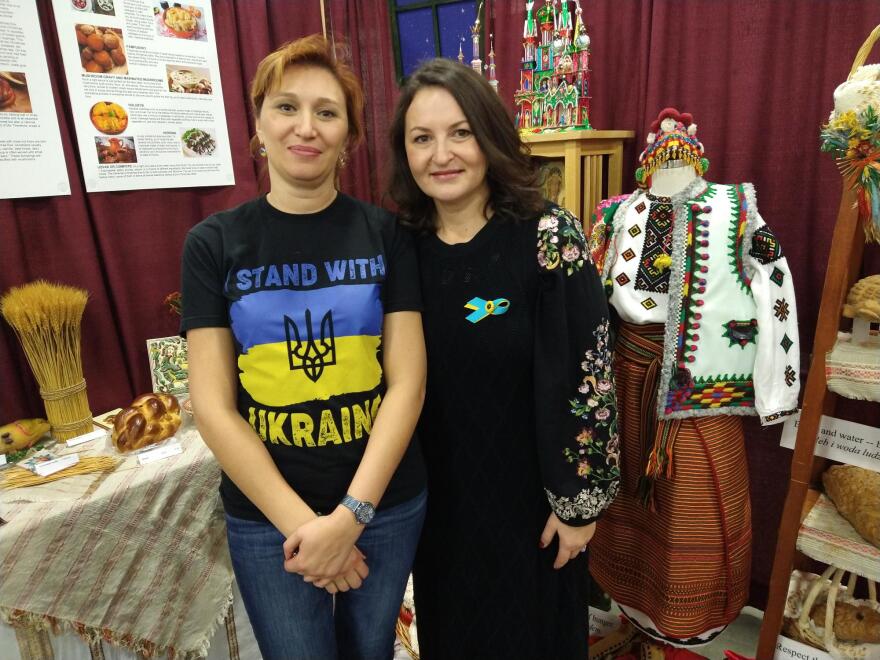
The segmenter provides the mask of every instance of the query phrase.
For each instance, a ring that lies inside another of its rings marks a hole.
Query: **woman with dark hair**
[[[619,479],[616,415],[608,333],[608,312],[602,285],[589,258],[581,225],[568,211],[543,201],[538,190],[536,171],[498,96],[478,73],[449,60],[436,59],[423,64],[405,83],[393,120],[390,192],[404,221],[417,229],[428,362],[427,396],[419,427],[431,495],[415,566],[415,594],[421,657],[426,660],[468,658],[587,658],[587,549],[597,518],[614,497]]]
[[[415,251],[410,237],[387,212],[338,192],[335,181],[348,153],[362,139],[364,96],[359,82],[339,51],[319,34],[287,43],[259,62],[250,90],[256,130],[252,147],[268,166],[270,193],[206,218],[189,232],[184,249],[182,271],[182,330],[188,337],[191,392],[198,428],[223,470],[220,492],[226,514],[227,534],[234,572],[263,658],[270,660],[392,657],[395,626],[425,512],[425,474],[417,443],[410,443],[424,394],[425,363]]]

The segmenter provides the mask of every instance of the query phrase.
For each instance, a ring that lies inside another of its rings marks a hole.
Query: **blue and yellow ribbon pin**
[[[509,299],[501,298],[490,300],[485,300],[479,297],[474,297],[463,306],[467,309],[474,310],[465,319],[472,323],[476,323],[485,318],[491,315],[501,315],[507,312],[510,305]]]

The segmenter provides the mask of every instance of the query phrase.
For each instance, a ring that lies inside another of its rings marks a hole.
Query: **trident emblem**
[[[321,321],[320,332],[320,338],[315,340],[312,327],[311,310],[305,309],[305,319],[306,335],[304,340],[301,336],[300,331],[295,321],[284,315],[290,370],[302,369],[310,380],[316,383],[323,374],[324,366],[336,365],[335,339],[333,328],[332,311],[328,310]],[[291,336],[291,328],[294,336],[292,340]]]

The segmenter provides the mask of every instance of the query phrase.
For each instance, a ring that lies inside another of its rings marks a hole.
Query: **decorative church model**
[[[498,85],[495,58],[494,43],[493,35],[490,34],[490,48],[488,65],[484,66],[480,56],[480,38],[481,24],[480,17],[483,7],[482,0],[477,10],[477,17],[474,24],[471,28],[472,40],[472,59],[470,63],[471,68],[479,74],[484,75],[484,67],[488,72],[488,81],[497,94],[498,92]],[[464,64],[464,55],[460,43],[458,59],[459,63]]]
[[[590,97],[589,75],[590,41],[584,24],[579,0],[575,0],[575,23],[569,10],[570,0],[544,0],[544,5],[533,15],[534,0],[526,1],[526,15],[522,40],[524,53],[521,65],[520,89],[515,92],[514,99],[518,107],[517,125],[521,133],[535,133],[591,129],[589,119]]]

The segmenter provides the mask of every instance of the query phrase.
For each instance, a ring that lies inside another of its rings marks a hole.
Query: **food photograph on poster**
[[[0,112],[32,113],[32,109],[26,76],[23,72],[0,71]]]
[[[184,131],[181,136],[182,147],[184,155],[190,157],[196,157],[209,156],[213,155],[216,149],[216,141],[212,129],[208,128],[191,128]]]
[[[153,9],[156,22],[156,34],[159,36],[200,41],[207,41],[206,27],[203,18],[203,10],[200,6],[192,5],[182,5],[178,3],[160,2],[155,5]]]
[[[128,74],[127,63],[121,30],[117,28],[102,27],[89,24],[77,24],[75,28],[77,41],[80,47],[80,57],[83,70],[89,73],[108,73],[122,75]]]
[[[605,660],[880,660],[880,35],[880,4],[875,0],[642,0],[0,0],[0,580],[0,660],[180,659]]]
[[[126,163],[137,163],[137,156],[134,138],[124,136],[116,137],[101,137],[97,136],[94,138],[98,161],[101,164]]]
[[[212,88],[210,74],[208,69],[168,64],[166,67],[168,78],[168,89],[170,92],[195,94],[212,94]]]
[[[101,101],[92,106],[89,115],[91,121],[95,128],[101,132],[108,135],[115,135],[123,132],[126,128],[128,124],[128,115],[125,109],[120,105],[114,102],[108,101]]]
[[[115,6],[115,0],[69,0],[73,9],[82,12],[92,12],[103,15],[112,16],[116,15]]]

